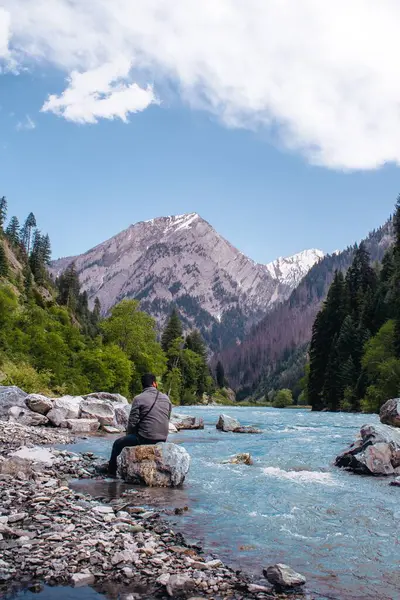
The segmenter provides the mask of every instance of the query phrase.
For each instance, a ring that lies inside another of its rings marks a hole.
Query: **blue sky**
[[[137,67],[111,56],[89,65],[78,56],[69,31],[56,35],[40,22],[34,48],[15,12],[22,0],[4,4],[11,18],[5,21],[7,51],[2,52],[6,66],[0,76],[0,125],[1,193],[8,197],[10,215],[15,214],[22,220],[32,209],[42,230],[51,236],[54,257],[81,253],[137,221],[162,216],[196,211],[250,258],[265,262],[315,246],[329,252],[346,247],[383,223],[390,214],[400,189],[397,162],[398,116],[389,128],[385,121],[393,106],[391,90],[379,116],[375,105],[365,108],[365,114],[354,113],[360,106],[359,98],[346,92],[348,106],[318,95],[320,70],[310,72],[308,53],[304,58],[304,76],[309,77],[309,90],[316,90],[310,106],[302,101],[300,85],[297,100],[289,109],[283,83],[279,106],[259,104],[270,95],[268,85],[275,76],[275,70],[265,74],[266,86],[255,90],[256,75],[237,90],[227,81],[216,88],[206,60],[202,54],[201,86],[191,86],[187,71],[192,64],[177,65],[174,76],[158,56]],[[50,0],[48,10],[79,10],[79,3]],[[79,14],[75,14],[74,43],[86,53],[87,35],[79,36]],[[376,102],[379,81],[370,64],[369,89]],[[74,72],[95,79],[95,91],[87,92],[87,81],[74,76]],[[33,35],[35,24],[43,15],[31,15],[29,35]],[[349,82],[345,76],[344,81],[331,79],[330,86],[339,88]],[[221,62],[221,78],[226,77],[231,64]],[[48,61],[36,48],[50,48]],[[298,40],[292,54],[297,54],[304,40]],[[280,18],[275,2],[266,2],[275,8],[274,18]],[[193,48],[198,72],[199,49]],[[302,2],[317,12],[317,3]],[[94,36],[101,12],[93,22]],[[181,3],[181,13],[170,17],[181,19],[184,9]],[[0,65],[2,47],[0,14]],[[251,22],[255,33],[258,19]],[[122,49],[129,54],[133,49],[127,46]],[[237,46],[233,35],[232,48]]]

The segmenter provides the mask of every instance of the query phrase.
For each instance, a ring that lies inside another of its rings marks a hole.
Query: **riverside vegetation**
[[[102,318],[100,302],[96,298],[93,309],[89,308],[87,293],[81,291],[78,276],[73,263],[55,281],[49,276],[47,268],[51,257],[51,246],[49,236],[43,235],[37,226],[35,216],[31,212],[21,228],[17,217],[13,216],[7,221],[7,200],[2,196],[0,205],[0,384],[5,385],[16,385],[29,392],[37,392],[49,395],[82,395],[97,389],[133,396],[140,391],[140,376],[146,372],[154,372],[175,404],[191,404],[206,400],[217,392],[215,400],[223,402],[227,395],[224,378],[221,385],[217,384],[208,367],[206,346],[199,332],[195,330],[184,336],[178,313],[174,309],[159,340],[156,322],[152,317],[139,309],[139,300],[124,300],[114,307],[106,317]]]

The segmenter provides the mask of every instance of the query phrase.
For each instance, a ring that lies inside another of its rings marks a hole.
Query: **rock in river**
[[[380,419],[383,424],[389,425],[395,427],[400,427],[400,398],[388,400],[380,409]]]
[[[9,408],[16,406],[22,407],[26,407],[25,400],[27,395],[24,391],[19,388],[15,386],[0,386],[0,419],[8,419],[9,413]]]
[[[263,570],[263,573],[269,582],[277,588],[282,590],[296,588],[305,584],[306,580],[304,576],[296,572],[289,566],[285,564],[276,564]]]
[[[237,464],[254,465],[253,460],[250,454],[251,453],[240,453],[234,456],[233,456],[228,460],[224,461],[225,464]]]
[[[225,432],[231,432],[241,427],[240,422],[236,419],[224,414],[223,414],[221,415],[220,415],[219,419],[216,425],[216,428]]]
[[[342,467],[360,474],[377,475],[387,475],[400,474],[400,430],[386,425],[366,425],[361,428],[360,436],[350,447],[337,457],[335,462],[336,466]]]
[[[26,398],[26,404],[31,411],[44,415],[46,415],[53,407],[53,401],[45,396],[38,394],[29,394]]]
[[[125,481],[133,483],[143,483],[148,486],[153,487],[175,487],[182,484],[190,467],[190,457],[187,451],[181,446],[171,443],[158,443],[160,444],[124,448],[118,459],[118,473]]]
[[[193,430],[204,429],[204,422],[203,418],[186,415],[178,414],[172,414],[171,421],[178,431],[181,430]]]

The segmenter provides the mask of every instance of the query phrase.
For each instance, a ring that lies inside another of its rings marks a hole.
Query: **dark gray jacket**
[[[127,434],[136,433],[146,439],[158,441],[164,441],[168,438],[169,422],[172,406],[170,401],[167,395],[159,392],[156,402],[148,416],[146,415],[152,406],[157,394],[158,390],[153,387],[145,388],[143,392],[134,398],[132,405],[128,422]]]

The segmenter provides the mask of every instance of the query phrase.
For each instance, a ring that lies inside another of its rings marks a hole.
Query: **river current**
[[[253,573],[257,579],[264,567],[277,562],[286,562],[307,577],[308,589],[317,598],[330,598],[348,600],[394,600],[400,598],[399,541],[400,489],[389,486],[389,479],[358,476],[340,470],[333,466],[334,457],[353,440],[363,424],[379,422],[376,415],[316,413],[298,409],[195,407],[186,407],[179,412],[204,417],[205,431],[187,431],[172,435],[169,439],[185,446],[192,458],[191,469],[183,488],[175,490],[156,490],[152,492],[154,503],[161,506],[180,507],[187,505],[189,510],[173,520],[191,540],[201,542],[208,551],[216,553],[229,564]],[[262,429],[262,435],[223,433],[216,430],[215,425],[222,412],[238,418],[243,425],[254,425]],[[74,450],[91,450],[105,457],[109,454],[113,438],[90,438],[74,446]],[[250,452],[254,460],[254,466],[222,464],[225,459],[239,452]],[[101,492],[107,484],[101,484],[96,492]]]

